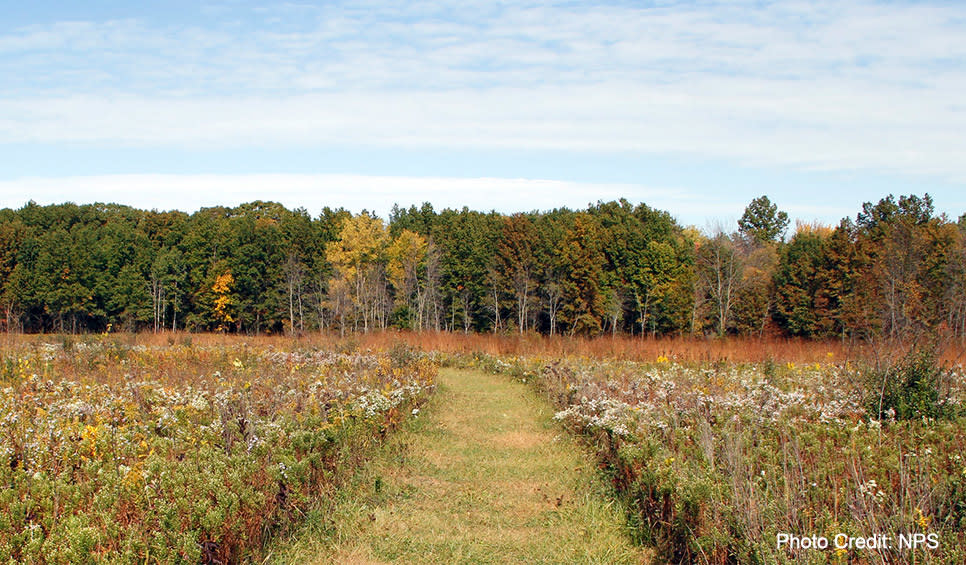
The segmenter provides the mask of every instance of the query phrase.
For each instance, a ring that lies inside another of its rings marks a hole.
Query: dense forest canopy
[[[146,211],[114,204],[40,206],[32,202],[17,210],[0,209],[0,321],[8,331],[190,330],[243,332],[364,331],[389,328],[558,334],[779,334],[810,337],[902,337],[928,329],[966,336],[966,215],[957,223],[935,213],[930,196],[891,197],[863,205],[855,219],[843,219],[837,227],[800,224],[786,241],[789,218],[764,196],[751,201],[734,232],[704,233],[678,225],[669,213],[626,201],[600,202],[583,210],[564,209],[507,215],[466,209],[437,211],[429,204],[393,209],[388,223],[371,214],[324,208],[318,217],[271,202],[256,201],[233,208],[208,207],[195,213]]]

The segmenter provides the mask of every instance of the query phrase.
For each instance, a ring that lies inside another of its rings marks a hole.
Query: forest
[[[927,330],[957,336],[966,336],[966,214],[955,221],[936,213],[930,195],[889,197],[863,204],[857,215],[834,226],[800,223],[792,229],[788,216],[765,196],[752,200],[733,231],[721,228],[707,232],[679,225],[670,213],[625,200],[595,203],[582,210],[558,209],[509,215],[463,209],[436,210],[429,204],[393,209],[387,222],[371,213],[325,208],[316,216],[272,202],[257,201],[234,207],[210,207],[194,212],[143,210],[115,204],[64,204],[0,210],[0,322],[7,332],[81,332],[178,330],[292,334],[318,330],[342,333],[392,328],[422,330],[569,335],[740,335],[859,339],[874,337],[904,338]]]

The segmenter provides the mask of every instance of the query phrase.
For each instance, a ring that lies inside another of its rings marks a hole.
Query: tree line
[[[560,209],[508,215],[466,209],[437,211],[429,204],[393,209],[388,222],[370,213],[324,208],[318,216],[270,202],[206,208],[194,213],[149,211],[113,204],[39,206],[32,202],[17,210],[0,209],[0,321],[7,331],[70,332],[189,330],[253,333],[345,332],[396,329],[596,335],[604,333],[641,335],[785,335],[824,338],[902,337],[927,329],[966,336],[966,214],[956,222],[935,213],[930,196],[886,197],[833,227],[800,223],[786,242],[789,218],[764,196],[751,201],[734,231],[719,228],[708,234],[678,224],[669,213],[626,201],[599,202],[583,210]]]

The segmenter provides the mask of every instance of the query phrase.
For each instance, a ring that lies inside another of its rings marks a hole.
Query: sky
[[[57,2],[0,0],[0,207],[20,208],[27,202],[115,202],[148,209],[193,211],[205,207],[271,199],[316,214],[325,206],[374,211],[386,218],[392,206],[420,204],[508,212],[585,207],[592,202],[622,198],[668,211],[684,225],[732,224],[751,200],[764,194],[795,219],[833,224],[890,194],[931,194],[938,211],[954,219],[966,212],[966,3],[959,1],[642,1],[580,2],[443,0],[404,2],[385,0],[261,2],[243,0],[139,2],[98,0]]]

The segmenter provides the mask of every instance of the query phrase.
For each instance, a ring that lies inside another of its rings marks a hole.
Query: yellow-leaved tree
[[[214,298],[214,311],[216,320],[218,323],[217,331],[226,331],[229,325],[235,321],[231,314],[233,303],[231,292],[234,282],[234,278],[231,272],[227,271],[217,277],[211,288]]]
[[[387,248],[387,272],[389,281],[395,293],[396,312],[397,322],[401,323],[411,329],[422,329],[423,323],[422,317],[424,297],[419,284],[419,269],[425,260],[427,251],[427,240],[420,235],[407,229],[403,229]]]
[[[343,222],[338,239],[326,245],[326,258],[333,268],[333,274],[329,282],[329,306],[339,321],[342,333],[349,325],[354,330],[368,331],[370,326],[386,328],[388,313],[388,297],[385,286],[385,258],[389,236],[381,219],[364,212],[359,215],[348,218]]]

